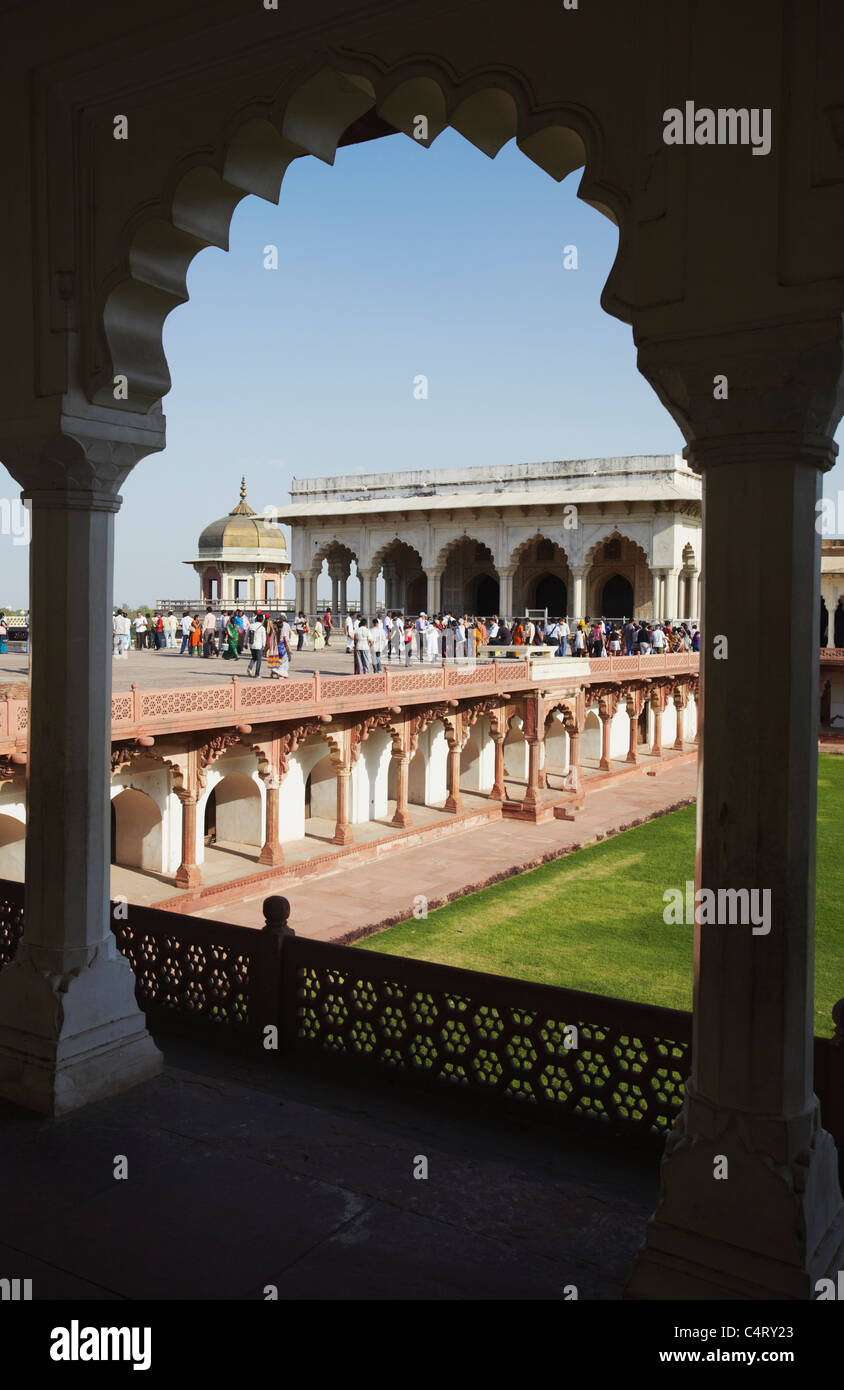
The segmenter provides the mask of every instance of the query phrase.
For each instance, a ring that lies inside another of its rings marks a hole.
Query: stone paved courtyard
[[[157,1036],[167,1063],[162,1077],[58,1120],[0,1105],[0,1185],[15,1198],[0,1207],[0,1266],[4,1275],[33,1279],[33,1299],[143,1299],[262,1300],[268,1283],[277,1286],[279,1299],[562,1300],[565,1285],[576,1284],[580,1299],[618,1299],[657,1195],[657,1150],[609,1142],[587,1122],[561,1132],[467,1112],[449,1098],[419,1098],[398,1088],[308,1072],[282,1060],[231,1052],[175,1033]],[[412,1177],[418,1154],[428,1158],[428,1179]],[[117,1154],[127,1159],[127,1180],[113,1177]]]

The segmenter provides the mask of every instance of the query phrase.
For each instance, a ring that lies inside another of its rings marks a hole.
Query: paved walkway
[[[549,1300],[559,1306],[566,1285],[576,1284],[580,1300],[619,1300],[657,1194],[658,1156],[601,1134],[587,1121],[569,1130],[541,1130],[526,1123],[473,1115],[461,1097],[418,1098],[394,1084],[369,1085],[326,1067],[317,1075],[304,1074],[282,1056],[228,1053],[198,1040],[158,1033],[167,1064],[163,1077],[59,1119],[48,1119],[0,1103],[0,1185],[13,1199],[0,1203],[0,1265],[5,1275],[33,1279],[32,1299],[264,1300],[270,1283],[281,1300]],[[128,1181],[114,1180],[114,1154],[128,1159]],[[428,1158],[428,1180],[414,1180],[414,1165],[419,1154]]]
[[[178,688],[196,685],[215,685],[227,683],[233,675],[247,681],[248,654],[235,661],[179,655],[178,649],[148,650],[139,652],[132,649],[125,660],[111,660],[113,691],[128,690],[134,682],[142,690]],[[290,669],[291,679],[311,677],[317,669],[321,675],[347,676],[354,674],[354,655],[345,653],[345,639],[333,639],[328,649],[317,653],[308,648],[294,654]],[[8,684],[17,685],[28,680],[28,658],[26,654],[10,652],[0,657],[0,688]],[[399,662],[387,663],[390,669],[397,671],[403,667]],[[262,668],[261,681],[270,679],[265,663]],[[425,664],[429,666],[441,665],[440,661]],[[414,658],[412,664],[415,668],[419,664]]]
[[[387,860],[372,860],[356,867],[339,863],[334,871],[317,879],[276,890],[267,885],[256,897],[215,909],[198,906],[194,915],[259,928],[263,925],[262,900],[274,891],[283,892],[291,902],[291,924],[300,935],[323,940],[343,941],[411,917],[415,895],[425,894],[429,909],[507,876],[601,839],[696,799],[697,759],[691,759],[665,766],[657,775],[635,774],[589,790],[584,809],[575,821],[552,820],[538,825],[506,819],[426,845],[393,852]]]

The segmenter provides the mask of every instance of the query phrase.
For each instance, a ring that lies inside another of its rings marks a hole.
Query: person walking
[[[238,660],[238,643],[239,631],[234,619],[234,615],[226,615],[226,626],[224,632],[224,642],[221,654],[222,658],[228,660]]]
[[[383,655],[386,645],[386,639],[383,624],[377,617],[373,622],[370,631],[372,659],[372,668],[375,673],[383,672]]]
[[[135,634],[135,640],[136,650],[140,651],[145,648],[145,643],[147,627],[146,616],[139,610],[133,623]]]
[[[355,674],[368,674],[372,672],[372,641],[368,623],[362,617],[355,631],[354,641],[355,647]]]
[[[325,646],[328,647],[333,629],[333,618],[331,608],[327,607],[323,620],[323,627],[325,639]]]
[[[305,644],[309,629],[306,617],[304,613],[300,611],[295,622],[295,628],[297,636],[297,652],[302,650]]]
[[[255,623],[251,625],[249,631],[250,659],[246,675],[253,675],[253,678],[259,678],[264,654],[267,644],[267,630],[263,622],[258,622],[256,617]],[[255,669],[254,676],[252,669],[254,665]]]
[[[211,608],[207,608],[202,627],[203,650],[201,655],[208,660],[212,655],[217,657],[218,653],[216,642],[217,619]]]
[[[426,634],[429,626],[427,616],[423,610],[418,616],[415,623],[415,629],[417,638],[418,652],[418,657],[420,662],[425,661],[426,639]]]
[[[325,630],[320,619],[318,617],[314,625],[313,641],[314,652],[324,650],[326,645],[326,639]]]
[[[196,657],[201,656],[202,636],[202,625],[198,614],[195,614],[192,620],[189,638],[190,655]]]
[[[181,635],[181,641],[180,656],[189,651],[190,645],[190,637],[192,622],[189,613],[184,612],[179,624]]]

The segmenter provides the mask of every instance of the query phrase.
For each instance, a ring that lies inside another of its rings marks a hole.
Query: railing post
[[[133,710],[133,722],[136,726],[140,724],[141,720],[141,699],[139,690],[137,684],[133,682],[131,686]]]
[[[235,675],[231,677],[232,685],[232,708],[233,712],[237,711],[240,707],[239,690],[238,679]]]
[[[385,694],[389,696],[392,687],[391,678],[391,671],[389,667],[384,668],[385,684]]]
[[[493,680],[496,687],[499,683],[498,659],[497,656],[493,656]]]
[[[314,669],[314,699],[315,703],[319,703],[320,699],[320,672]]]
[[[264,925],[261,937],[268,942],[270,959],[263,964],[256,994],[257,1029],[260,1037],[267,1025],[274,1025],[278,1030],[279,1049],[283,1050],[295,1040],[297,1032],[295,980],[285,978],[285,965],[290,959],[290,951],[285,952],[285,945],[296,933],[289,925],[290,907],[289,899],[274,894],[263,901]]]
[[[447,678],[446,659],[444,655],[441,662],[441,682],[444,690],[447,686]]]
[[[2,711],[0,714],[0,736],[9,737],[11,732],[11,701],[8,691],[2,701]]]

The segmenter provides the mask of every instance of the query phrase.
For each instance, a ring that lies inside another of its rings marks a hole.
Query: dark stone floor
[[[279,1299],[563,1299],[565,1285],[576,1284],[580,1299],[618,1299],[657,1194],[657,1154],[595,1134],[589,1125],[561,1131],[464,1110],[456,1097],[420,1097],[401,1088],[308,1071],[269,1054],[257,1058],[168,1032],[157,1037],[167,1060],[163,1077],[55,1121],[0,1105],[0,1277],[33,1279],[33,1299],[264,1299],[266,1285],[276,1285]],[[428,1160],[428,1179],[413,1178],[414,1161],[421,1154]],[[118,1155],[126,1156],[127,1180],[113,1177]]]

